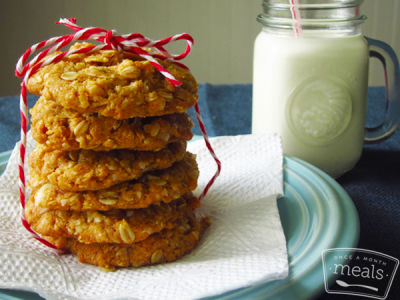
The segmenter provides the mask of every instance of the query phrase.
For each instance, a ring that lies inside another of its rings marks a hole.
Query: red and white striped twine
[[[207,148],[216,163],[217,167],[217,169],[215,173],[209,181],[203,190],[199,197],[199,200],[203,199],[206,195],[209,189],[213,184],[216,179],[219,175],[220,174],[222,165],[221,162],[216,155],[209,141],[209,138],[206,132],[205,126],[203,121],[201,115],[198,103],[196,103],[195,106],[195,115],[199,125],[201,132],[202,130],[204,140]]]
[[[186,66],[177,61],[187,56],[191,50],[193,43],[193,39],[190,35],[185,33],[179,34],[160,40],[153,41],[145,37],[139,33],[134,33],[122,35],[116,35],[116,31],[92,27],[83,28],[78,26],[75,18],[66,19],[62,18],[55,24],[61,24],[76,32],[69,35],[54,37],[33,45],[27,49],[17,62],[15,73],[17,77],[23,77],[20,96],[20,111],[21,121],[19,161],[18,167],[19,171],[19,185],[20,201],[22,209],[25,210],[26,194],[25,163],[27,126],[29,121],[28,117],[27,100],[27,84],[30,77],[37,72],[39,68],[48,65],[59,62],[63,58],[70,55],[80,53],[88,53],[100,50],[107,50],[114,49],[120,51],[126,51],[134,53],[149,61],[173,86],[178,86],[182,84],[155,59],[169,60],[182,67],[188,69]],[[210,180],[199,197],[200,200],[205,196],[219,174],[221,169],[221,163],[217,157],[210,143],[204,124],[201,117],[198,103],[195,104],[196,117],[206,145],[217,165],[217,169],[214,175]],[[73,50],[72,49],[44,59],[47,56],[76,41],[84,41],[86,40],[94,40],[101,43],[99,44]],[[175,55],[168,52],[163,46],[178,40],[186,41],[186,49],[180,54]],[[26,220],[23,212],[21,218],[22,224],[28,231],[32,233],[34,238],[49,247],[59,249],[54,245],[42,238],[34,231]],[[28,61],[29,57],[40,49],[41,51],[34,58]],[[142,47],[151,48],[155,53],[147,51]]]

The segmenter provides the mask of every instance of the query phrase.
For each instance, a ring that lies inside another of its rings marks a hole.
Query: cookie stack
[[[197,102],[197,84],[190,72],[170,62],[158,61],[182,84],[176,88],[147,61],[137,55],[113,50],[103,50],[95,52],[74,54],[57,63],[43,67],[28,81],[28,90],[41,96],[31,111],[31,133],[37,144],[29,158],[29,182],[32,192],[25,210],[26,219],[37,233],[58,247],[76,253],[80,261],[106,268],[149,265],[175,260],[194,249],[208,224],[206,220],[198,220],[194,213],[200,202],[191,193],[197,186],[198,170],[194,155],[186,151],[186,142],[192,138],[192,122],[185,111]],[[91,46],[88,42],[72,45],[73,49]]]

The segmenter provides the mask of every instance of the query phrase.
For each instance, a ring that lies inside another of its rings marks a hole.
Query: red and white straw
[[[185,33],[179,34],[160,40],[153,41],[138,33],[134,33],[122,35],[117,35],[115,30],[106,30],[101,28],[91,27],[83,28],[77,25],[75,18],[65,19],[63,18],[55,23],[64,25],[76,33],[55,37],[49,39],[33,45],[27,49],[17,62],[15,73],[17,77],[23,77],[20,96],[20,111],[21,121],[19,161],[18,167],[19,171],[19,189],[21,208],[25,210],[26,195],[25,160],[27,137],[26,139],[28,121],[27,96],[27,84],[30,77],[37,72],[39,68],[55,63],[70,55],[78,53],[90,53],[99,50],[107,50],[114,49],[120,51],[126,51],[134,53],[149,61],[174,87],[179,86],[181,83],[157,61],[157,58],[163,60],[169,60],[182,67],[189,69],[177,61],[186,57],[192,49],[193,43],[193,39],[190,35]],[[201,117],[198,103],[195,104],[196,117],[206,145],[217,165],[217,169],[214,175],[210,180],[199,197],[201,199],[205,196],[217,177],[219,176],[221,169],[221,162],[217,157],[209,141],[205,126]],[[45,57],[77,41],[85,41],[88,40],[94,40],[101,43],[94,45],[78,49],[61,52],[56,55],[46,58]],[[164,47],[170,43],[178,40],[182,40],[186,42],[186,49],[180,54],[175,55],[168,52]],[[23,225],[28,231],[32,233],[34,238],[49,247],[56,249],[58,248],[39,236],[31,227],[25,218],[24,213],[22,213],[21,220]],[[28,62],[29,57],[38,51],[40,52]],[[153,52],[148,52],[145,48],[151,48]]]
[[[301,17],[299,8],[300,4],[300,0],[289,0],[290,4],[290,9],[292,17],[293,24],[293,28],[296,37],[300,37],[302,34]]]

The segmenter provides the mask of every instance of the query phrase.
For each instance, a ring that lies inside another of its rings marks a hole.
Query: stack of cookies
[[[76,253],[80,261],[106,268],[149,265],[175,260],[194,249],[208,224],[207,220],[198,220],[194,213],[200,202],[191,193],[197,186],[198,170],[194,155],[186,151],[186,142],[192,138],[192,122],[185,111],[196,103],[198,86],[190,72],[170,62],[159,60],[160,64],[182,83],[176,88],[147,61],[135,54],[110,50],[102,50],[97,52],[76,54],[66,57],[60,62],[43,67],[28,81],[28,90],[41,96],[31,111],[31,133],[37,144],[29,158],[29,182],[32,192],[25,210],[25,217],[35,231],[57,247]],[[87,43],[73,44],[72,49],[91,46]]]

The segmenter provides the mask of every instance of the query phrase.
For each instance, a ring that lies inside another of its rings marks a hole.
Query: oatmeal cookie
[[[77,255],[79,261],[83,263],[93,264],[106,269],[112,270],[116,267],[128,267],[130,266],[137,267],[175,261],[191,251],[197,246],[203,234],[209,225],[209,220],[205,218],[198,221],[193,214],[189,214],[186,218],[179,220],[175,227],[171,229],[167,229],[152,235],[140,242],[129,245],[114,244],[110,243],[106,244],[97,243],[91,244],[85,244],[73,239],[66,240],[55,237],[44,237],[50,242]]]
[[[54,185],[47,183],[35,190],[34,188],[30,196],[30,201],[34,201],[36,206],[41,209],[45,208],[53,210],[71,210],[80,211],[95,210],[104,211],[116,209],[133,209],[144,208],[152,204],[168,203],[183,196],[186,193],[193,190],[197,187],[197,181],[199,173],[194,155],[187,152],[183,160],[175,163],[170,168],[146,173],[137,180],[122,183],[103,190],[79,192],[69,192],[61,190]]]
[[[198,85],[191,73],[187,70],[171,62],[157,59],[160,64],[182,83],[179,87],[173,87],[167,79],[146,60],[137,55],[127,52],[120,52],[116,50],[102,50],[91,53],[75,54],[64,58],[60,62],[43,67],[29,79],[27,88],[30,92],[41,95],[48,99],[53,99],[65,107],[84,113],[97,113],[120,120],[135,117],[157,116],[185,111],[196,103],[198,97],[197,95]],[[76,49],[92,45],[88,43],[76,43],[71,48]]]
[[[30,112],[32,116],[31,121],[31,129],[33,137],[38,143],[45,144],[48,148],[60,150],[92,149],[98,151],[126,148],[131,149],[145,151],[155,151],[165,147],[169,143],[181,140],[190,140],[193,136],[192,131],[193,123],[188,114],[184,113],[166,115],[161,117],[141,118],[133,118],[125,120],[118,120],[108,117],[100,116],[96,113],[89,114],[81,113],[68,109],[64,109],[54,101],[40,97],[38,101]]]
[[[81,191],[105,189],[121,182],[139,178],[144,173],[151,170],[168,168],[176,161],[182,160],[186,152],[186,142],[183,141],[169,144],[168,143],[167,147],[156,152],[150,151],[134,151],[122,149],[110,151],[101,152],[89,150],[77,150],[71,151],[49,150],[47,147],[39,145],[34,149],[29,158],[30,172],[30,179],[29,184],[33,188],[43,185],[44,183],[49,182],[66,191]]]
[[[198,199],[191,194],[193,193],[188,193],[182,197],[168,204],[162,203],[158,205],[152,205],[146,208],[130,210],[90,211],[81,212],[77,211],[53,210],[37,208],[34,201],[28,201],[25,208],[25,215],[26,219],[34,230],[41,235],[58,237],[73,238],[82,243],[107,243],[130,244],[139,242],[147,238],[152,234],[160,231],[166,228],[172,228],[177,220],[184,217],[186,213],[191,212],[200,205]]]

